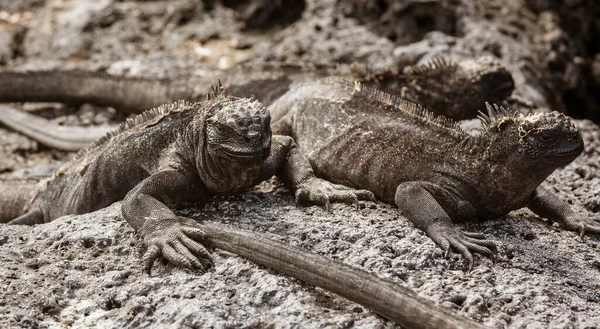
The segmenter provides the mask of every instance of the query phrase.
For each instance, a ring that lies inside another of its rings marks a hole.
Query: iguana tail
[[[52,148],[68,151],[77,151],[87,146],[116,127],[107,125],[83,127],[75,126],[63,126],[52,123],[44,118],[39,117],[23,111],[7,106],[0,105],[0,122],[10,128],[37,141],[42,144]]]
[[[217,248],[231,252],[267,267],[291,276],[310,284],[328,290],[366,307],[406,328],[415,329],[481,329],[485,327],[438,306],[432,302],[420,297],[413,292],[395,283],[385,280],[365,271],[322,256],[269,239],[253,233],[227,228],[221,225],[208,224],[201,226],[206,234],[210,244]]]
[[[89,103],[112,107],[124,112],[133,113],[139,113],[152,108],[181,99],[189,99],[193,94],[193,86],[181,85],[175,80],[167,80],[119,77],[100,72],[69,71],[8,72],[0,72],[0,102],[59,102],[73,104]]]
[[[6,223],[28,212],[31,204],[36,194],[38,181],[24,180],[0,180],[0,223]]]

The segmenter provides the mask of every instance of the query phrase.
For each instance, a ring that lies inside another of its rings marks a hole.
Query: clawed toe
[[[208,269],[213,266],[212,260],[209,252],[198,240],[202,242],[206,242],[206,235],[200,228],[177,224],[162,231],[152,233],[145,238],[145,242],[148,248],[143,258],[144,268],[147,273],[150,273],[153,263],[161,256],[170,263],[176,266],[204,272]]]
[[[452,227],[437,227],[436,229],[432,229],[428,234],[444,251],[444,257],[448,257],[451,249],[461,255],[467,262],[468,271],[472,271],[474,260],[473,253],[477,253],[494,260],[497,251],[497,247],[495,242],[485,239],[484,234],[474,233],[463,233]]]
[[[354,204],[357,210],[360,209],[360,200],[365,200],[374,201],[375,197],[373,193],[367,190],[357,190],[343,185],[333,184],[324,180],[319,179],[315,179],[303,185],[303,187],[296,190],[295,197],[296,203],[311,203],[325,206],[327,211],[331,211],[331,203],[341,203]]]
[[[153,265],[155,261],[160,255],[160,250],[157,246],[153,245],[148,248],[143,257],[143,259],[144,269],[146,273],[150,274],[152,266]]]
[[[600,224],[599,219],[591,217],[585,217],[587,216],[580,217],[574,216],[576,217],[569,218],[564,222],[560,225],[570,230],[574,231],[578,233],[582,240],[586,234],[600,234]]]
[[[486,238],[484,234],[480,233],[470,232],[463,232],[463,236],[464,235],[471,238],[478,239],[484,239]]]
[[[450,242],[453,249],[464,257],[467,262],[468,266],[468,271],[471,271],[473,267],[473,262],[474,262],[472,254],[469,250],[466,245],[462,243],[455,239],[451,239]]]

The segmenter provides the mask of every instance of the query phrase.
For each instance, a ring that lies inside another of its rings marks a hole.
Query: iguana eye
[[[554,140],[555,138],[555,137],[553,134],[545,133],[539,135],[539,139],[543,142],[550,142]]]
[[[212,125],[214,130],[217,134],[221,134],[223,130],[223,127],[218,123],[216,123]]]

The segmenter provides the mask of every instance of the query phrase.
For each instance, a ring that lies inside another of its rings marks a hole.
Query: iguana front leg
[[[201,244],[205,235],[192,219],[177,217],[165,203],[173,204],[175,199],[177,202],[196,201],[205,197],[209,197],[208,193],[203,195],[202,183],[197,175],[186,175],[185,171],[168,170],[159,172],[146,178],[127,194],[122,205],[122,215],[128,222],[141,236],[147,249],[144,255],[143,260],[146,271],[149,272],[155,260],[161,255],[167,260],[175,265],[187,268],[203,270],[212,264],[210,256],[206,248]]]
[[[473,268],[473,259],[472,252],[480,253],[488,257],[493,257],[496,252],[496,246],[494,242],[486,239],[482,234],[462,232],[456,228],[448,214],[430,192],[423,186],[430,183],[412,182],[407,182],[399,185],[396,190],[395,199],[396,204],[407,218],[418,228],[422,230],[437,244],[448,253],[451,249],[462,254],[467,261],[469,270]]]
[[[292,137],[279,135],[273,135],[273,142],[282,145],[281,148],[287,151],[273,154],[273,146],[272,148],[271,159],[266,162],[272,164],[270,168],[283,182],[295,192],[295,198],[297,203],[309,203],[325,205],[329,212],[331,202],[354,203],[358,209],[359,200],[375,200],[374,194],[371,191],[354,189],[346,186],[332,183],[316,176],[307,158],[301,153]]]
[[[580,214],[573,210],[571,206],[566,202],[547,189],[540,186],[534,191],[533,195],[528,204],[528,208],[541,217],[547,218],[558,223],[562,227],[568,230],[579,232],[582,237],[585,232],[590,232],[596,234],[600,234],[600,218],[593,218],[588,215]]]

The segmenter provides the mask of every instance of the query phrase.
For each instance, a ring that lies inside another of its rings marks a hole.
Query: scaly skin
[[[367,272],[321,256],[268,239],[252,233],[235,230],[215,225],[203,225],[202,229],[206,232],[208,242],[215,247],[235,253],[265,266],[287,274],[314,285],[339,294],[376,312],[400,325],[404,328],[417,329],[484,329],[485,327],[455,314],[436,305],[430,301],[421,298],[409,290]]]
[[[578,131],[566,116],[555,112],[524,116],[496,107],[488,106],[489,116],[482,115],[485,130],[477,136],[466,135],[451,119],[436,116],[418,105],[341,78],[330,78],[302,85],[283,96],[269,107],[274,122],[272,126],[274,133],[293,136],[301,152],[306,155],[317,176],[334,182],[372,191],[382,201],[397,205],[407,218],[446,251],[453,250],[462,254],[472,268],[473,252],[492,257],[496,250],[496,244],[479,234],[461,233],[452,223],[500,217],[513,210],[526,206],[541,216],[550,218],[570,230],[600,233],[600,221],[587,215],[579,215],[564,202],[538,186],[541,182],[557,168],[566,165],[576,158],[583,149],[583,141]]]
[[[215,194],[235,193],[278,173],[297,193],[306,194],[309,202],[328,205],[330,201],[339,202],[355,202],[359,199],[372,199],[372,192],[357,191],[317,179],[305,159],[297,152],[292,139],[285,136],[271,136],[269,114],[260,102],[227,96],[214,89],[212,99],[199,103],[179,102],[143,113],[79,154],[76,159],[66,165],[51,178],[37,184],[35,193],[20,193],[14,196],[15,202],[6,202],[3,206],[15,205],[16,209],[2,211],[6,216],[0,222],[11,220],[8,224],[33,224],[47,222],[64,215],[91,212],[123,199],[122,215],[142,237],[148,249],[144,260],[148,269],[159,255],[179,266],[203,269],[208,255],[205,249],[182,231],[185,226],[169,208],[188,202],[203,202]],[[296,180],[286,180],[287,176],[302,177]]]
[[[359,198],[373,198],[372,193],[329,183],[318,179],[296,148],[291,138],[284,136],[271,136],[269,114],[261,104],[252,100],[227,97],[215,90],[213,99],[200,103],[180,102],[142,114],[80,153],[77,158],[65,166],[51,179],[26,186],[12,195],[1,185],[3,209],[0,215],[12,218],[21,212],[27,212],[8,224],[33,224],[47,222],[63,215],[91,212],[123,198],[122,215],[144,240],[147,250],[143,257],[144,267],[149,272],[155,260],[161,256],[178,266],[201,270],[211,266],[212,260],[204,244],[230,251],[256,262],[344,296],[407,328],[482,329],[480,325],[449,312],[393,283],[359,269],[254,234],[213,225],[199,225],[191,219],[177,216],[170,208],[187,202],[203,202],[213,195],[234,193],[278,173],[282,179],[296,189],[297,197],[308,201],[327,204],[331,201],[357,202]]]
[[[135,113],[141,110],[182,99],[196,101],[205,98],[205,93],[196,86],[206,85],[206,80],[213,81],[218,75],[228,84],[229,91],[238,96],[247,97],[254,95],[265,104],[270,104],[296,83],[315,80],[320,77],[331,75],[342,75],[377,86],[456,119],[474,118],[486,100],[499,103],[511,94],[514,84],[511,75],[495,61],[487,56],[476,60],[467,60],[456,63],[439,58],[422,65],[406,67],[401,75],[392,71],[381,74],[373,74],[358,66],[302,66],[269,64],[242,66],[224,71],[209,71],[206,76],[166,80],[117,77],[98,72],[66,71],[32,72],[25,73],[11,72],[0,72],[0,101],[54,101],[70,103],[81,103],[85,102],[111,106],[121,111]],[[79,150],[111,129],[110,127],[92,127],[88,128],[56,126],[43,119],[33,119],[25,114],[13,114],[16,110],[5,107],[0,109],[7,115],[0,116],[0,122],[48,146],[69,151]]]

